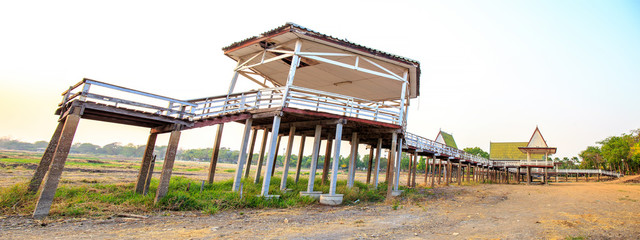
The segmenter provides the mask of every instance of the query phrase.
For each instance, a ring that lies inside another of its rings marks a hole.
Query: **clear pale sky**
[[[188,99],[223,94],[228,86],[235,62],[221,54],[222,47],[291,21],[322,33],[421,61],[421,96],[411,102],[408,131],[434,139],[439,129],[452,133],[460,148],[478,146],[489,152],[489,141],[528,141],[537,124],[549,144],[558,148],[557,157],[574,156],[587,146],[612,135],[618,135],[640,127],[640,1],[290,1],[184,1],[176,2],[152,1],[1,1],[0,7],[0,136],[26,141],[49,140],[58,119],[53,113],[61,98],[60,93],[85,77],[180,99]],[[145,144],[148,129],[82,120],[74,142],[90,142],[102,145],[113,142]],[[215,128],[209,127],[183,132],[180,148],[211,147]],[[225,131],[223,146],[239,149],[241,125],[232,123]],[[258,87],[245,82],[235,89],[246,90]],[[157,144],[166,144],[167,136],[159,138]]]

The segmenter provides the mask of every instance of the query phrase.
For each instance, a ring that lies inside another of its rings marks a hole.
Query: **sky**
[[[420,97],[412,100],[408,118],[408,131],[434,140],[440,129],[452,133],[459,147],[480,147],[488,152],[490,142],[528,141],[537,125],[549,145],[558,148],[557,157],[571,157],[604,138],[640,128],[640,1],[555,1],[244,1],[240,4],[234,1],[1,1],[0,7],[0,136],[26,141],[49,140],[57,123],[54,112],[63,91],[85,77],[144,91],[180,99],[188,99],[225,94],[236,63],[222,54],[222,47],[290,22],[296,23],[319,32],[420,61],[422,70]],[[114,142],[145,144],[149,129],[82,120],[73,142],[89,142],[102,145]],[[184,131],[180,141],[180,149],[212,147],[215,127]],[[222,146],[239,149],[242,125],[233,123],[225,127]],[[239,81],[237,92],[259,87],[247,81]],[[161,136],[156,144],[165,145],[169,137]]]

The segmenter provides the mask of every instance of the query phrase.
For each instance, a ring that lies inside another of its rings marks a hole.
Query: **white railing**
[[[400,113],[401,109],[399,107],[373,101],[305,88],[291,86],[287,87],[269,88],[246,92],[190,100],[189,102],[198,105],[195,109],[195,120],[199,119],[237,112],[277,107],[286,107],[323,112],[349,117],[352,117],[400,125],[405,121],[400,121]]]
[[[598,174],[612,176],[620,177],[624,175],[622,174],[614,171],[610,171],[598,169],[556,169],[555,172],[561,174]]]
[[[239,112],[260,109],[265,109],[282,106],[282,97],[284,88],[267,88],[258,90],[240,93],[236,93],[228,95],[224,95],[198,99],[189,100],[190,103],[196,104],[194,120]]]
[[[438,154],[456,158],[466,161],[488,166],[490,163],[490,161],[484,158],[470,154],[461,150],[447,146],[444,144],[407,132],[405,132],[404,137],[404,142],[407,147],[411,147],[416,149],[419,151],[426,151]]]
[[[522,166],[551,166],[551,168],[554,164],[554,162],[552,161],[546,161],[542,160],[538,161],[532,160],[526,161],[528,160],[522,160],[519,165]]]
[[[122,87],[90,79],[85,78],[62,93],[63,98],[59,106],[64,109],[68,103],[76,100],[83,101],[90,101],[115,107],[125,106],[128,109],[140,111],[151,114],[172,117],[187,120],[193,118],[196,104],[185,101]]]

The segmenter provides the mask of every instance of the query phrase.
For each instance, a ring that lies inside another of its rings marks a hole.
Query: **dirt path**
[[[271,239],[354,239],[366,238],[475,239],[526,239],[580,237],[592,239],[637,239],[640,235],[640,185],[601,183],[569,183],[544,186],[507,185],[489,185],[437,188],[427,201],[401,205],[395,211],[392,204],[363,204],[339,207],[313,206],[309,208],[225,211],[212,216],[189,212],[158,213],[147,219],[116,218],[104,220],[92,220],[80,219],[49,223],[45,226],[26,217],[7,217],[0,222],[0,239],[39,239],[43,237],[66,239],[86,238],[111,239],[115,238],[216,239],[266,238]]]

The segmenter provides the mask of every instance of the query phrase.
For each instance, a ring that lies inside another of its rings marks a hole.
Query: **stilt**
[[[435,155],[430,159],[432,160],[431,163],[431,188],[434,188],[435,185],[436,171],[437,170],[435,166],[436,161],[436,157]]]
[[[334,148],[335,148],[334,153],[333,159],[334,159],[332,166],[332,173],[330,185],[330,190],[329,194],[324,194],[320,196],[320,203],[330,205],[338,205],[342,203],[343,198],[343,194],[336,194],[337,177],[339,164],[340,149],[342,136],[342,130],[344,122],[340,120],[340,122],[336,124],[336,128]]]
[[[58,124],[44,153],[35,171],[33,176],[30,181],[27,191],[33,193],[37,192],[44,178],[48,171],[50,166],[62,132],[63,128],[65,124],[65,118],[59,120]]]
[[[413,167],[412,174],[411,187],[415,188],[416,186],[416,177],[417,167],[418,163],[417,156],[416,154],[413,154]]]
[[[253,118],[245,119],[245,123],[240,150],[238,158],[236,171],[235,173],[234,182],[232,187],[232,191],[236,192],[240,189],[242,174],[247,155],[247,150],[249,142],[251,131],[252,122]]]
[[[373,145],[370,145],[369,162],[367,166],[367,173],[366,184],[370,184],[373,165],[373,157],[374,149]]]
[[[270,178],[271,178],[275,161],[276,156],[277,143],[279,138],[278,134],[280,125],[281,118],[279,115],[275,115],[273,120],[272,129],[272,133],[269,141],[269,148],[266,166],[265,175],[263,179],[263,183],[260,196],[269,197]]]
[[[389,183],[390,182],[390,173],[389,166],[393,165],[391,161],[393,160],[391,148],[388,152],[386,172],[385,182]],[[394,151],[393,151],[394,153],[396,152]]]
[[[449,186],[450,180],[451,171],[450,162],[448,159],[446,162],[445,176],[445,181],[444,179],[445,185],[445,186]]]
[[[145,191],[145,185],[149,171],[153,171],[149,167],[152,160],[155,144],[157,137],[157,133],[150,133],[146,146],[138,176],[135,189],[135,192],[142,195]]]
[[[441,184],[442,174],[442,166],[443,162],[442,159],[439,159],[438,169],[437,182],[439,186]]]
[[[374,187],[376,188],[378,187],[378,183],[380,167],[380,162],[382,151],[382,138],[378,138],[378,142],[376,150],[376,161],[375,168],[374,183]]]
[[[516,183],[519,184],[520,184],[520,167],[517,167],[516,170]]]
[[[315,174],[316,176],[317,165],[319,153],[321,139],[322,125],[316,125],[314,137],[314,141],[312,155],[312,159],[310,167],[309,178],[308,183],[307,192],[300,192],[300,196],[310,196],[316,198],[320,197],[321,192],[314,192]]]
[[[55,149],[49,168],[44,177],[44,182],[33,213],[33,218],[41,218],[47,216],[49,213],[52,202],[55,195],[64,166],[80,119],[80,108],[76,107],[71,109],[69,114],[65,118],[63,126],[58,140]]]
[[[329,134],[327,137],[324,160],[323,167],[322,178],[321,185],[325,185],[326,184],[328,180],[328,176],[331,159],[332,143],[332,136]]]
[[[181,126],[176,125],[173,131],[171,132],[169,141],[166,152],[158,188],[157,189],[155,198],[154,203],[156,203],[168,193],[169,183],[175,159],[179,141],[181,133]]]
[[[293,143],[295,136],[295,132],[296,128],[297,127],[293,126],[290,128],[289,135],[287,145],[287,149],[285,153],[285,158],[283,162],[283,175],[282,175],[280,188],[281,190],[285,190],[288,176],[289,165],[291,158]]]
[[[295,183],[298,183],[300,174],[302,161],[304,157],[303,153],[304,151],[304,146],[306,137],[307,136],[303,135],[301,137],[298,156],[298,160],[296,166],[296,172],[295,179]],[[317,162],[316,163],[317,165]]]
[[[548,168],[545,167],[544,170],[544,179],[543,184],[548,184]]]
[[[351,148],[350,159],[348,169],[347,189],[348,188],[352,188],[354,184],[356,167],[356,162],[357,158],[359,141],[357,132],[353,132],[352,135]]]
[[[401,164],[402,154],[403,138],[400,138],[396,141],[398,141],[397,152],[397,154],[394,165],[395,175],[394,181],[394,189],[397,193],[398,190],[400,177]]]
[[[389,165],[387,165],[388,178],[387,181],[387,199],[391,199],[394,186],[394,181],[392,181],[393,177],[393,170],[395,162],[395,161],[392,159],[396,157],[397,137],[397,133],[393,131],[392,136],[392,142],[390,147],[389,156],[390,156],[389,161]]]
[[[531,167],[527,166],[527,184],[531,184],[531,176],[532,178],[531,173]]]
[[[213,150],[210,162],[209,172],[208,177],[208,182],[209,184],[213,183],[215,175],[216,167],[218,159],[220,148],[221,139],[223,131],[224,125],[222,122],[221,124],[219,124],[217,129],[214,143],[213,147],[212,151]]]
[[[458,162],[456,167],[457,169],[457,185],[459,186],[461,185],[462,177],[462,173],[461,171],[462,167],[462,163],[460,162]]]
[[[148,193],[149,188],[153,173],[155,167],[156,155],[154,155],[148,167],[147,176],[146,176],[142,194],[146,196]]]
[[[245,174],[244,177],[245,179],[249,178],[249,175],[251,167],[253,156],[254,150],[257,134],[258,129],[253,129],[251,135],[250,145],[249,147],[247,159],[246,164]]]
[[[407,187],[411,187],[412,186],[412,182],[413,166],[413,160],[411,154],[409,154],[409,162],[407,178]]]
[[[260,150],[258,162],[255,176],[254,183],[259,183],[261,175],[261,172],[264,160],[266,148],[269,132],[267,129],[263,129],[263,133]]]
[[[274,162],[272,164],[271,172],[271,176],[273,176],[274,175],[277,164],[279,148],[281,141],[282,135],[279,135],[278,133],[274,133],[278,135],[276,145],[275,151],[274,149],[275,158]]]

